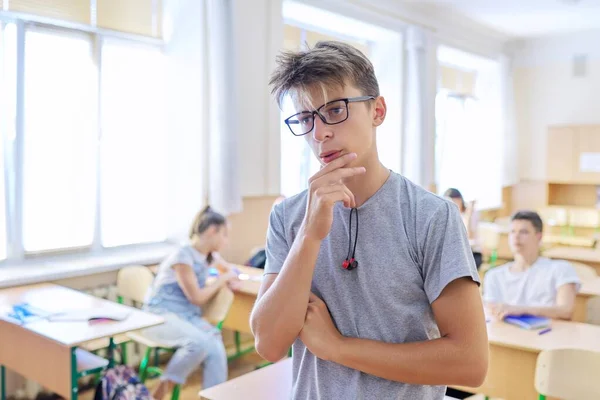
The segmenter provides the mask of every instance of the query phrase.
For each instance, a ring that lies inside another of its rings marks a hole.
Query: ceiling
[[[496,31],[514,37],[536,37],[570,32],[600,29],[600,0],[414,0],[405,2],[406,5],[419,8],[423,11],[438,14],[458,14]]]

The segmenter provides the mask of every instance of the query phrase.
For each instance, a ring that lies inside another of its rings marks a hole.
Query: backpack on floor
[[[249,266],[257,268],[264,269],[266,262],[266,253],[265,249],[261,249],[256,252],[252,256],[244,265]]]
[[[141,382],[134,370],[130,367],[123,365],[118,365],[106,371],[96,388],[94,400],[153,400],[146,386]]]

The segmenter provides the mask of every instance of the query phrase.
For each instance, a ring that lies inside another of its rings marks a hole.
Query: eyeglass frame
[[[349,119],[350,113],[348,106],[349,103],[360,102],[366,101],[373,100],[377,98],[377,96],[369,95],[364,96],[360,96],[348,98],[342,98],[333,100],[326,103],[319,107],[313,111],[303,111],[292,115],[284,120],[286,125],[294,136],[299,137],[306,135],[314,130],[315,120],[315,115],[317,115],[321,121],[327,125],[334,125],[342,123]],[[324,116],[319,112],[322,108],[326,106],[339,101],[343,101],[345,104],[347,114],[345,119],[341,121],[330,123],[326,121]],[[310,130],[304,133],[300,134],[295,134],[290,125],[289,120],[301,114],[305,114],[309,112],[312,116],[313,124]]]

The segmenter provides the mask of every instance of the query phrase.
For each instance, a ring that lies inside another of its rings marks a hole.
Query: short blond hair
[[[379,87],[372,64],[362,52],[350,45],[335,41],[320,41],[312,48],[299,51],[284,51],[277,58],[277,66],[270,78],[271,93],[275,96],[280,108],[285,96],[292,91],[306,93],[311,88],[319,87],[325,96],[327,87],[343,87],[347,84],[352,84],[361,91],[363,95],[380,96]]]

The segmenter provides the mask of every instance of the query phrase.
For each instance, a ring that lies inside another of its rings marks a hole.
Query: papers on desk
[[[129,316],[130,312],[127,310],[116,310],[112,309],[108,310],[96,309],[81,309],[79,310],[74,310],[52,315],[48,319],[54,322],[67,322],[90,321],[104,320],[117,321],[123,321]]]
[[[262,275],[258,276],[251,275],[243,273],[240,273],[237,277],[241,280],[258,281],[262,281],[263,276]]]
[[[548,318],[529,315],[522,315],[520,316],[508,316],[504,318],[504,321],[510,324],[512,324],[524,329],[533,330],[541,329],[550,327],[552,321]]]
[[[53,314],[48,311],[35,307],[28,303],[18,303],[0,310],[0,318],[13,323],[21,325],[47,318]]]

